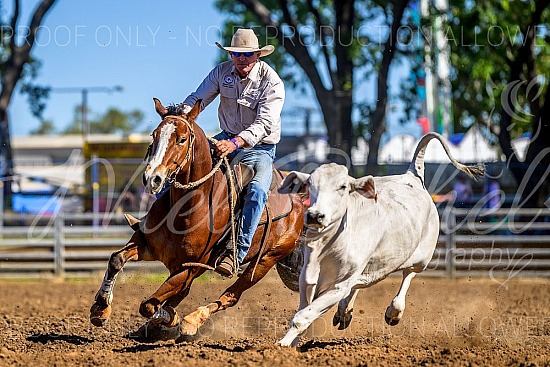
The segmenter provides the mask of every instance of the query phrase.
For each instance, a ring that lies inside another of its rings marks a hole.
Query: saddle
[[[259,225],[265,224],[269,221],[272,222],[283,218],[289,215],[293,208],[293,202],[291,196],[286,194],[279,194],[276,190],[284,177],[282,173],[274,167],[273,169],[272,179],[269,190],[266,205],[261,217]],[[235,198],[239,208],[242,206],[241,200],[237,200],[244,196],[243,192],[246,188],[247,184],[252,180],[254,173],[251,167],[241,163],[238,163],[234,168],[232,172],[235,179],[236,192],[237,198]]]

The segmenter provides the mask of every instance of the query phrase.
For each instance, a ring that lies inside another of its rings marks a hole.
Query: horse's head
[[[168,109],[162,105],[158,99],[154,98],[155,108],[162,120],[158,127],[152,132],[152,142],[148,148],[145,159],[147,164],[143,177],[143,181],[146,191],[153,194],[160,192],[167,182],[174,180],[179,171],[188,167],[193,158],[193,150],[195,138],[195,134],[193,126],[194,122],[200,111],[200,101],[198,101],[189,113],[180,115],[170,115]]]

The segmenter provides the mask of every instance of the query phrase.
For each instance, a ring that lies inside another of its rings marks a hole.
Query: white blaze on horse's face
[[[169,146],[170,139],[176,129],[175,125],[171,123],[166,123],[161,129],[158,140],[156,143],[156,148],[149,158],[147,166],[145,170],[144,177],[145,188],[147,192],[154,194],[158,193],[164,187],[168,172],[168,168],[162,164],[167,150]]]

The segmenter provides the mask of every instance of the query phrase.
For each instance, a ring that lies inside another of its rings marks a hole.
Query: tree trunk
[[[542,107],[537,115],[533,117],[532,127],[533,137],[531,141],[526,155],[524,167],[521,171],[523,175],[521,178],[525,185],[525,189],[521,191],[522,197],[522,202],[524,207],[544,207],[550,193],[550,179],[549,177],[550,171],[550,97],[549,88],[547,87]]]
[[[12,206],[12,195],[11,184],[14,171],[13,170],[13,161],[9,129],[7,110],[3,108],[0,108],[0,172],[2,179],[2,193],[4,200],[4,207],[10,209]],[[0,210],[4,210],[1,207]]]
[[[353,28],[354,12],[354,0],[342,0],[335,2],[335,12],[339,12],[335,28],[339,33],[334,36],[344,37],[343,42],[336,42],[334,51],[337,61],[335,70],[331,67],[330,58],[325,46],[320,46],[322,52],[325,56],[325,65],[328,71],[332,85],[331,89],[325,86],[316,64],[305,44],[295,34],[286,39],[283,26],[272,19],[270,10],[259,0],[239,0],[249,11],[253,13],[261,24],[266,28],[269,35],[278,39],[279,43],[296,61],[306,75],[312,86],[322,112],[327,130],[329,146],[340,151],[333,150],[329,155],[329,160],[344,164],[349,163],[353,141],[352,117],[353,63],[350,57],[348,46],[351,42],[344,42],[348,37],[351,41]],[[287,0],[280,0],[279,4],[285,23],[295,30],[299,28],[291,12]],[[310,9],[316,17],[318,26],[326,26],[321,23],[321,18],[311,2],[309,3]]]
[[[19,36],[17,33],[17,23],[19,15],[20,1],[16,0],[14,3],[14,13],[11,18],[10,25],[13,32],[9,46],[9,56],[5,63],[3,73],[1,77],[0,105],[0,175],[4,181],[5,205],[6,208],[11,208],[11,185],[13,173],[13,164],[9,121],[8,118],[8,108],[14,91],[19,80],[21,79],[24,65],[29,61],[30,52],[34,44],[40,24],[48,11],[55,2],[55,0],[43,0],[35,10],[28,28],[28,33],[20,46],[16,45],[16,40]]]
[[[334,53],[336,61],[336,68],[332,74],[332,87],[331,91],[332,99],[331,103],[334,104],[335,113],[331,115],[325,115],[325,120],[327,124],[333,126],[333,137],[329,136],[329,142],[330,146],[338,149],[331,152],[328,158],[333,162],[348,165],[353,173],[351,162],[351,149],[354,144],[353,126],[352,119],[353,98],[354,78],[353,80],[354,65],[351,55],[350,47],[353,43],[353,28],[355,16],[354,0],[341,0],[334,2],[335,24],[334,35],[337,42],[334,43]]]
[[[377,99],[376,106],[371,118],[371,124],[369,144],[369,151],[366,168],[366,173],[376,175],[380,173],[378,163],[379,150],[382,136],[386,129],[386,111],[388,96],[388,78],[390,66],[395,54],[395,50],[397,42],[397,34],[400,27],[405,9],[407,7],[409,0],[395,0],[393,3],[393,19],[390,32],[383,51],[380,70],[378,75],[377,88]]]
[[[531,110],[535,113],[532,122],[532,137],[524,163],[518,160],[511,144],[510,128],[513,122],[513,118],[507,111],[515,106],[516,101],[512,100],[514,93],[510,93],[515,83],[522,80],[522,75],[525,65],[527,65],[528,75],[533,75],[535,71],[531,60],[535,59],[535,31],[541,20],[541,14],[550,4],[549,0],[537,1],[530,23],[524,28],[525,40],[510,65],[510,82],[503,92],[503,103],[508,109],[502,108],[500,131],[497,136],[502,150],[505,155],[512,173],[520,186],[518,194],[521,198],[520,202],[522,207],[543,207],[550,190],[548,176],[550,157],[550,148],[548,143],[550,139],[550,129],[548,119],[550,115],[550,105],[548,101],[550,97],[547,86],[543,107],[533,105],[541,102],[540,98],[532,102]]]

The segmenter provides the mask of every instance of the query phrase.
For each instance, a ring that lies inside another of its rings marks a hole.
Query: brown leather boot
[[[216,272],[221,275],[230,278],[234,277],[233,276],[235,271],[234,266],[234,260],[233,253],[229,252],[222,257],[215,269]]]

